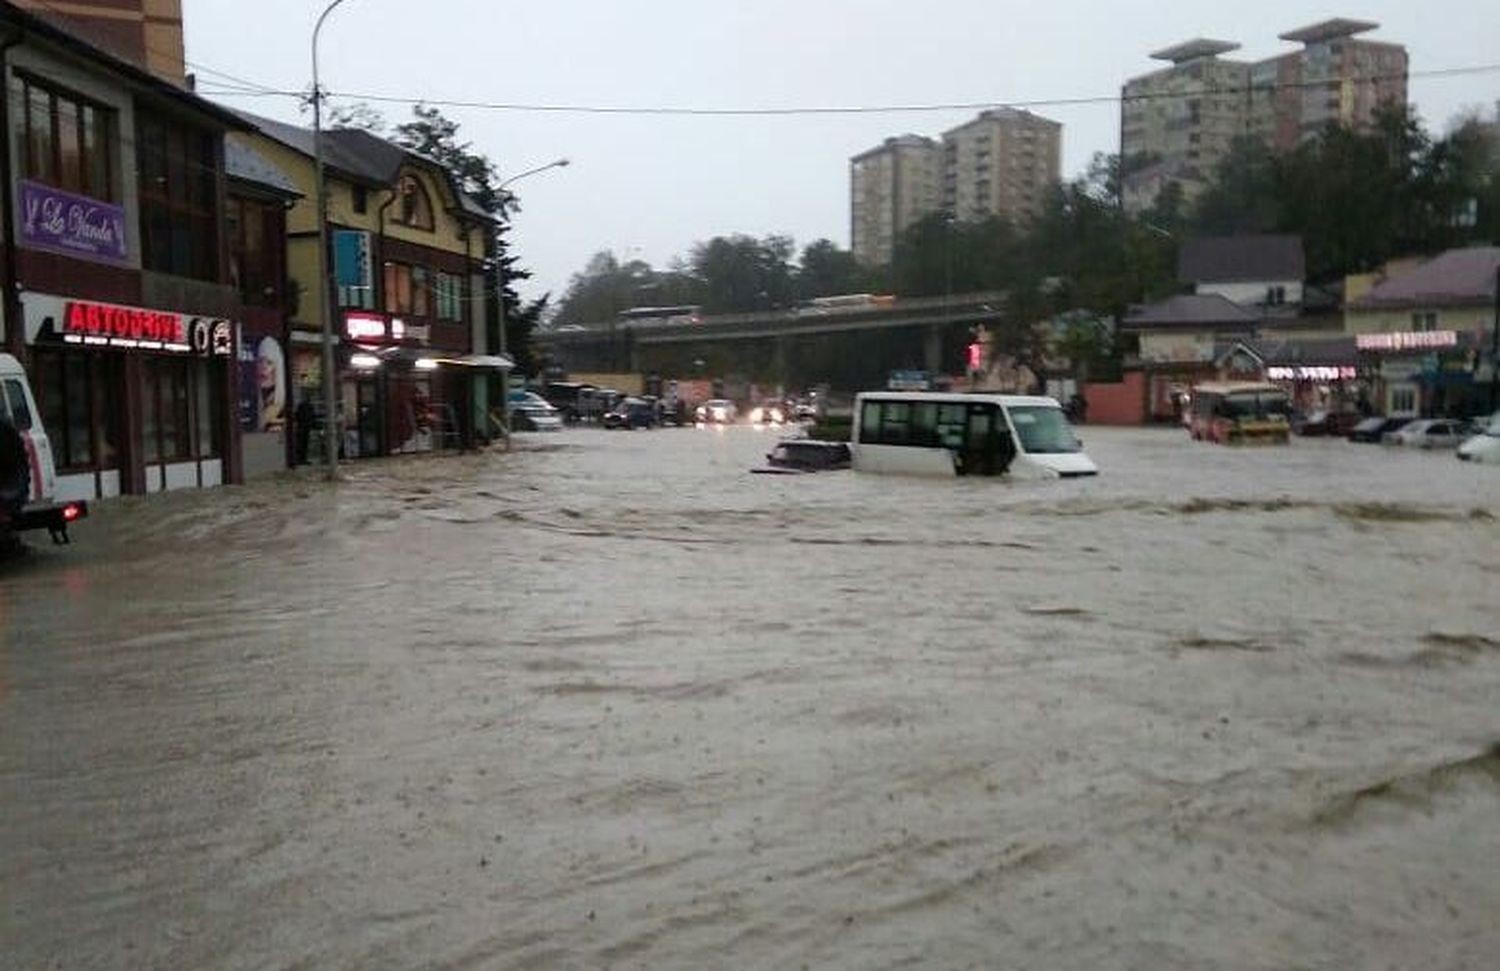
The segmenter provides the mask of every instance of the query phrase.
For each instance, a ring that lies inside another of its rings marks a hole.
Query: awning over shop
[[[439,365],[454,365],[479,369],[506,371],[514,370],[516,366],[514,360],[507,355],[496,355],[473,354],[455,358],[451,357],[437,358]]]

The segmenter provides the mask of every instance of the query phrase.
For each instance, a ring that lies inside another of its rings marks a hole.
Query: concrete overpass
[[[544,359],[569,371],[655,373],[668,377],[742,377],[751,380],[794,387],[826,383],[847,391],[882,386],[891,370],[920,369],[936,373],[957,373],[963,369],[964,353],[973,325],[1004,326],[1005,293],[998,291],[901,300],[885,305],[853,308],[813,309],[705,316],[697,323],[609,321],[566,330],[538,331],[533,338]]]

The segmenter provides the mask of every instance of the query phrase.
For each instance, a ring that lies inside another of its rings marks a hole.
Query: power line
[[[201,63],[189,60],[184,55],[183,64],[197,72],[224,79],[231,84],[215,81],[214,84],[246,92],[253,91],[282,93],[274,87],[226,72]],[[108,42],[90,25],[79,24],[68,12],[49,0],[35,0],[44,8],[60,16],[68,18],[69,32],[80,31],[93,34],[96,39],[88,41],[116,56],[120,56]],[[174,50],[165,50],[158,46],[151,44],[149,38],[142,37],[143,48],[148,52],[170,60],[175,60],[182,52]]]
[[[213,85],[228,87],[237,87],[247,90],[253,90],[268,93],[282,93],[278,89],[261,83],[253,81],[192,61],[184,59],[184,63],[196,72],[224,79],[226,81],[210,81]]]
[[[731,107],[641,106],[504,102],[457,99],[424,98],[353,91],[329,91],[326,96],[365,102],[516,112],[537,113],[711,117],[753,117],[885,114],[972,111],[1000,107],[1039,108],[1136,103],[1223,95],[1244,96],[1278,91],[1325,87],[1331,79],[1310,80],[1227,86],[1207,86],[1176,92],[1146,92],[1128,95],[1121,93],[1105,95],[959,102],[830,106],[759,106]],[[1355,85],[1468,76],[1500,72],[1500,63],[1487,64],[1347,78]],[[269,97],[274,96],[304,98],[305,92],[263,88],[253,91],[237,90],[222,85],[213,95]]]
[[[1223,95],[1243,96],[1258,93],[1321,87],[1338,78],[1201,88],[1178,92],[1149,92],[1127,96],[1123,94],[959,102],[836,106],[736,107],[645,106],[527,103],[427,98],[369,93],[327,91],[327,96],[367,102],[532,113],[730,117],[887,114],[982,110],[996,107],[1039,108],[1117,104]],[[211,82],[216,90],[199,92],[224,97],[285,97],[305,100],[308,92],[280,89],[184,58],[184,64],[199,72],[226,80]],[[1356,77],[1350,80],[1357,84],[1457,77],[1500,72],[1500,63]],[[164,51],[145,42],[146,49],[165,57],[176,57],[176,51]],[[51,0],[36,0],[45,8],[66,16]]]

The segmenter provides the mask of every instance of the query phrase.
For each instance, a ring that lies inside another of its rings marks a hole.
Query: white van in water
[[[0,354],[0,550],[14,542],[14,534],[30,529],[47,528],[56,542],[66,542],[68,524],[87,515],[87,505],[82,502],[56,502],[56,478],[50,442],[43,427],[25,374],[19,362],[12,355]]]
[[[868,392],[857,395],[851,438],[856,471],[947,476],[961,475],[1010,476],[1020,478],[1095,476],[1099,469],[1083,451],[1057,400],[1048,397],[984,394],[905,392]]]

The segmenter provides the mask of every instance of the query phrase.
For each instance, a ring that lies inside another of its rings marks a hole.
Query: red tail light
[[[65,505],[62,511],[62,516],[65,522],[72,522],[77,520],[81,514],[81,509],[76,503],[70,503]]]

